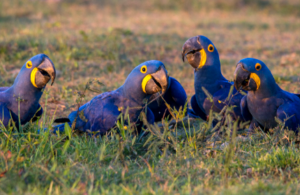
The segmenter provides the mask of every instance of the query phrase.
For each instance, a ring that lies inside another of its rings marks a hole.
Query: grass
[[[187,38],[200,34],[208,36],[218,48],[222,64],[222,72],[226,78],[232,79],[236,61],[245,57],[255,57],[263,60],[270,68],[278,84],[284,89],[299,94],[300,39],[298,35],[300,27],[298,1],[290,0],[285,3],[278,1],[243,1],[239,4],[232,0],[225,4],[221,1],[191,1],[189,5],[183,1],[148,1],[142,4],[135,0],[121,1],[39,1],[15,0],[0,2],[0,86],[8,86],[12,84],[19,69],[28,58],[39,53],[46,53],[54,61],[58,74],[54,87],[48,87],[40,102],[46,111],[39,123],[28,124],[23,127],[23,133],[10,129],[1,128],[0,140],[0,188],[1,194],[169,194],[291,194],[299,193],[299,151],[298,138],[292,133],[278,127],[268,134],[259,131],[249,139],[243,139],[244,131],[237,131],[235,124],[229,116],[223,117],[215,113],[211,113],[211,119],[225,120],[228,125],[222,127],[220,132],[216,133],[209,122],[195,120],[180,122],[180,112],[177,125],[169,125],[166,121],[164,128],[148,127],[149,134],[141,138],[131,133],[131,129],[125,130],[122,124],[109,135],[97,138],[81,135],[69,131],[56,137],[48,133],[37,134],[37,128],[50,125],[53,118],[64,117],[72,110],[77,110],[78,92],[83,92],[90,79],[99,81],[90,83],[97,92],[87,91],[81,102],[87,102],[98,93],[115,89],[121,85],[132,68],[144,61],[154,59],[163,61],[170,74],[181,82],[187,93],[189,98],[194,94],[192,68],[180,60],[181,48]]]

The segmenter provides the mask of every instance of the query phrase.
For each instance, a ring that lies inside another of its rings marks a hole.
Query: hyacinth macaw
[[[283,90],[277,85],[271,72],[264,62],[254,58],[246,58],[238,61],[235,73],[235,86],[237,90],[243,89],[248,91],[248,95],[244,96],[241,102],[241,110],[244,117],[251,121],[249,129],[250,131],[259,126],[266,130],[276,127],[278,124],[274,117],[276,117],[282,121],[288,129],[297,132],[300,124],[300,98],[295,94]]]
[[[129,123],[138,125],[140,120],[139,116],[142,111],[145,111],[148,123],[153,124],[154,122],[154,116],[150,109],[146,109],[145,105],[149,100],[152,95],[160,91],[165,92],[168,86],[168,77],[167,72],[163,63],[156,60],[147,61],[134,68],[128,76],[123,85],[114,91],[109,92],[105,92],[95,97],[90,101],[80,107],[78,111],[71,112],[68,117],[69,121],[68,122],[70,126],[75,122],[75,129],[81,132],[87,132],[99,135],[103,135],[116,125],[119,115],[124,114],[128,109]],[[61,124],[54,127],[54,133],[57,131],[64,131],[65,124]],[[127,120],[126,115],[124,120]]]
[[[56,71],[53,63],[47,55],[43,54],[39,54],[29,59],[22,67],[13,84],[11,87],[0,87],[0,119],[5,127],[8,126],[10,119],[14,122],[17,127],[19,126],[19,118],[20,120],[20,124],[23,125],[31,120],[35,120],[43,114],[43,110],[39,103],[41,97],[44,89],[49,80],[52,80],[51,86],[53,84],[56,76]]]
[[[220,112],[226,104],[233,107],[233,115],[234,119],[242,119],[240,108],[240,102],[243,96],[242,94],[237,91],[238,90],[233,89],[232,95],[228,98],[229,93],[231,88],[233,88],[233,82],[229,82],[222,74],[221,69],[221,65],[217,49],[211,41],[205,36],[200,35],[188,39],[184,44],[182,48],[182,60],[187,59],[189,64],[194,68],[194,81],[195,95],[192,96],[191,101],[191,105],[194,112],[204,120],[207,120],[209,113],[211,109],[215,112]],[[212,95],[212,100],[206,96],[205,90]]]

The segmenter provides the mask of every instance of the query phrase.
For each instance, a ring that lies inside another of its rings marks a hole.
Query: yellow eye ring
[[[214,47],[211,43],[208,47],[208,51],[211,52],[215,51],[214,50]]]
[[[258,72],[262,67],[261,64],[257,63],[256,63],[255,68]]]
[[[143,66],[142,66],[140,70],[142,72],[140,73],[144,73],[143,74],[147,72],[147,66],[145,65]]]
[[[30,61],[29,60],[26,64],[26,68],[30,69],[32,66],[32,62]]]

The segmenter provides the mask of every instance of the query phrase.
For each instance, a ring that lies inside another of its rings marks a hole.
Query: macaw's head
[[[188,39],[184,44],[182,48],[182,59],[184,62],[185,58],[187,59],[189,64],[195,69],[200,69],[205,66],[213,66],[220,65],[219,56],[218,52],[216,48],[212,42],[206,37],[201,35],[199,35]]]
[[[30,86],[30,85],[37,89],[41,89],[44,88],[49,81],[52,80],[51,85],[53,84],[56,76],[56,71],[53,63],[46,54],[39,54],[31,58],[24,64],[15,80],[14,85],[18,85],[18,86],[22,85],[21,89],[26,90],[26,86]]]
[[[163,63],[159,61],[155,60],[150,60],[152,61],[147,61],[141,64],[134,68],[128,76],[123,86],[124,86],[125,89],[127,94],[132,92],[131,97],[138,96],[145,96],[154,94],[158,92],[162,92],[163,93],[167,90],[168,86],[169,80],[168,74]]]
[[[275,80],[271,72],[267,66],[261,61],[257,59],[253,58],[247,58],[240,60],[237,64],[236,71],[235,69],[234,76],[234,84],[236,89],[239,90],[241,89],[249,91],[263,91],[267,94],[267,91],[272,91],[276,90],[272,87],[276,85],[276,84]]]

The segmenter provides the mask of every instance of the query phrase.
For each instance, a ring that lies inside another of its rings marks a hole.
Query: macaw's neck
[[[24,82],[22,86],[15,83],[7,90],[7,98],[8,102],[7,107],[9,109],[17,115],[20,113],[21,119],[21,121],[24,117],[27,118],[29,112],[30,113],[35,113],[37,108],[39,107],[38,104],[41,97],[43,93],[43,89],[38,89],[31,85],[31,83],[27,85]]]
[[[44,88],[42,89],[35,88],[31,83],[27,84],[27,86],[24,82],[23,85],[19,85],[15,83],[11,86],[11,92],[14,97],[19,98],[23,100],[25,100],[29,102],[32,101],[39,101],[39,100],[43,93]]]
[[[202,68],[195,70],[194,74],[195,78],[195,83],[198,82],[200,82],[197,84],[202,84],[200,83],[206,84],[213,83],[217,80],[226,80],[223,76],[221,72],[220,63],[216,63],[213,65],[204,65]]]
[[[249,97],[253,97],[261,99],[271,97],[276,95],[282,90],[276,83],[274,79],[274,82],[269,82],[268,85],[260,85],[258,90],[254,91],[249,91],[248,93]]]
[[[144,105],[149,99],[151,95],[148,95],[142,92],[142,91],[138,86],[134,87],[129,87],[126,85],[124,85],[117,89],[125,98],[126,98],[132,101],[133,101],[139,105]]]

